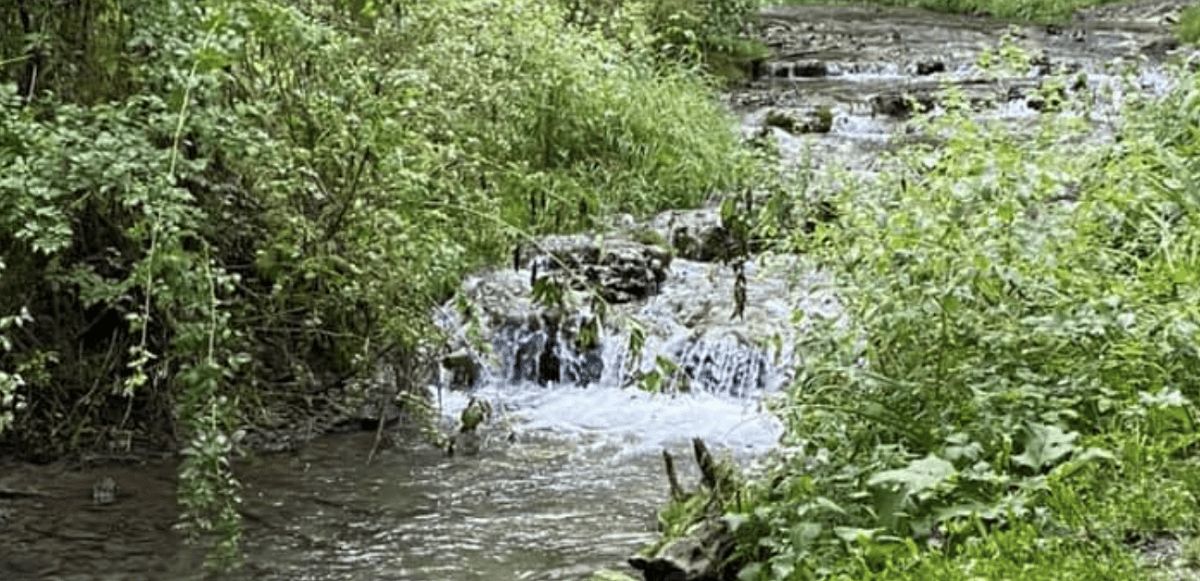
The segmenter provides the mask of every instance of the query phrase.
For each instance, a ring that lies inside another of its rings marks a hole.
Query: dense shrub
[[[1196,427],[1200,380],[1200,305],[1196,292],[1200,267],[1200,139],[1200,78],[1192,74],[1168,98],[1130,103],[1116,143],[1081,138],[1083,115],[1044,116],[1035,131],[1014,129],[996,121],[977,121],[954,95],[922,131],[940,139],[900,151],[877,181],[862,183],[844,175],[839,218],[790,243],[831,275],[845,314],[834,320],[804,320],[813,330],[796,350],[806,359],[778,410],[787,423],[786,448],[767,475],[724,506],[735,529],[744,579],[1132,578],[1141,575],[1128,540],[1164,534],[1194,536],[1200,485]]]
[[[744,182],[753,170],[726,115],[698,79],[657,59],[642,20],[624,20],[620,33],[571,24],[562,6],[546,2],[465,0],[422,3],[143,0],[81,3],[61,10],[57,3],[33,1],[0,7],[0,23],[26,34],[0,40],[0,286],[0,426],[9,449],[37,459],[111,444],[132,433],[184,448],[180,500],[195,531],[222,531],[222,555],[237,554],[237,488],[228,464],[237,428],[253,418],[257,406],[325,388],[367,371],[381,359],[406,360],[437,339],[429,309],[452,293],[462,272],[505,256],[518,239],[540,232],[583,228],[601,213],[693,205]]]

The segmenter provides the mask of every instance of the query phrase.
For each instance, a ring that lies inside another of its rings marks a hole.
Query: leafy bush
[[[736,79],[745,75],[741,71],[750,60],[765,58],[770,53],[759,41],[744,37],[743,30],[753,17],[760,4],[757,0],[561,0],[566,10],[567,20],[577,26],[601,31],[606,35],[620,40],[624,46],[647,50],[653,59],[673,67],[675,63],[704,65],[719,78]]]
[[[1034,136],[973,119],[951,96],[948,111],[925,129],[945,141],[903,150],[877,183],[849,187],[834,206],[845,209],[837,221],[818,226],[811,237],[797,235],[791,244],[833,275],[846,315],[836,320],[804,322],[817,328],[798,349],[806,359],[778,412],[787,420],[788,453],[747,494],[748,502],[726,508],[735,524],[741,558],[753,562],[741,578],[978,578],[986,554],[1005,555],[984,577],[1083,578],[1104,570],[1130,571],[1132,562],[1121,542],[1132,531],[1193,530],[1200,487],[1200,464],[1195,463],[1197,399],[1200,395],[1200,304],[1195,295],[1200,262],[1197,135],[1200,130],[1200,77],[1192,76],[1162,102],[1133,104],[1117,144],[1080,146],[1078,115],[1047,116]]]
[[[366,374],[381,360],[410,366],[438,337],[429,317],[431,307],[450,296],[463,272],[506,256],[513,243],[534,233],[584,228],[601,213],[693,205],[752,178],[756,165],[741,149],[732,123],[702,83],[683,69],[656,63],[632,20],[622,36],[571,24],[557,3],[457,0],[397,6],[366,2],[192,2],[137,0],[71,6],[36,1],[0,8],[0,22],[30,23],[29,44],[0,39],[0,100],[0,246],[0,425],[7,445],[27,456],[47,458],[75,449],[104,447],[133,432],[183,447],[179,496],[192,532],[219,533],[218,556],[234,560],[239,534],[237,484],[228,465],[239,428],[252,421],[258,407],[285,402]]]

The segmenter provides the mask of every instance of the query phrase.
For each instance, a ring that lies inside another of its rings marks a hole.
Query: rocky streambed
[[[806,268],[799,257],[761,255],[745,262],[746,311],[735,318],[735,282],[729,257],[732,241],[715,208],[670,212],[640,223],[627,216],[592,234],[532,240],[505,266],[464,280],[460,300],[442,309],[443,322],[456,340],[422,376],[431,390],[432,418],[446,434],[457,431],[458,415],[472,400],[488,402],[489,418],[453,457],[427,443],[410,419],[377,431],[349,431],[306,439],[356,415],[356,402],[346,402],[287,437],[289,422],[264,418],[246,441],[283,450],[239,465],[245,502],[247,569],[230,579],[578,580],[601,568],[629,569],[625,558],[656,537],[655,511],[670,497],[660,454],[665,447],[681,459],[691,456],[691,438],[701,437],[714,452],[748,465],[774,445],[781,428],[763,406],[804,357],[792,348],[803,329],[792,316],[837,317],[838,307],[821,274]],[[1155,94],[1169,87],[1168,63],[1195,66],[1190,50],[1175,46],[1168,28],[1185,1],[1127,4],[1086,12],[1062,26],[1018,26],[990,19],[867,7],[776,8],[763,10],[757,31],[773,50],[748,84],[725,95],[748,139],[774,139],[786,166],[852,172],[869,179],[882,153],[913,137],[905,122],[916,108],[938,108],[943,88],[957,86],[979,116],[1020,122],[1055,112],[1054,99],[1088,100],[1094,139],[1106,139],[1122,99],[1132,93]],[[0,579],[200,579],[198,551],[183,544],[174,529],[174,458],[119,452],[45,466],[0,465]],[[989,60],[1019,54],[1030,65],[1018,71],[983,66]],[[701,477],[693,463],[679,462],[680,480],[692,484]],[[367,393],[389,395],[387,373]],[[391,401],[365,415],[396,415]]]

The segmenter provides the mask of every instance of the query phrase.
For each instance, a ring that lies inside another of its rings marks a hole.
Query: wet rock
[[[448,381],[450,389],[467,389],[475,385],[479,378],[481,371],[480,365],[466,348],[461,348],[441,358],[441,365],[449,373]]]
[[[1163,58],[1170,52],[1180,48],[1180,43],[1177,37],[1171,36],[1163,36],[1141,46],[1141,52],[1145,53],[1155,58]]]
[[[714,261],[726,255],[733,245],[732,236],[722,224],[718,208],[705,208],[705,209],[682,211],[671,211],[660,214],[651,222],[651,228],[658,232],[668,241],[676,256],[683,259],[701,261]]]
[[[361,403],[356,410],[355,417],[363,430],[376,430],[380,424],[389,425],[398,421],[401,416],[401,410],[393,401],[389,400],[370,399]]]
[[[764,127],[776,127],[794,135],[814,133],[827,133],[832,129],[833,121],[832,111],[827,107],[811,109],[773,109],[768,112],[764,120]]]
[[[551,277],[576,291],[593,290],[609,303],[623,303],[644,298],[654,293],[665,278],[672,256],[665,248],[621,238],[611,239],[582,235],[570,236],[552,236],[544,238],[521,253],[528,256],[532,283]]]
[[[922,61],[918,61],[915,65],[915,71],[918,76],[923,76],[946,71],[946,65],[940,60],[924,60]]]
[[[1051,74],[1054,68],[1050,57],[1044,47],[1039,47],[1029,51],[1029,63],[1038,76],[1045,76]]]
[[[828,73],[827,64],[822,61],[814,61],[795,62],[792,66],[792,73],[794,77],[803,78],[817,78],[826,76]]]
[[[909,93],[897,91],[890,91],[873,96],[870,100],[871,107],[873,114],[896,118],[906,118],[919,111],[927,111],[933,108],[936,103],[935,96],[929,93]]]
[[[669,542],[650,556],[633,556],[628,561],[630,565],[642,572],[645,581],[719,581],[722,577],[722,568],[732,553],[734,544],[726,526],[716,521],[698,524],[684,536]]]

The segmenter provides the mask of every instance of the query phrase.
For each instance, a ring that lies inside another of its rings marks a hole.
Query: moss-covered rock
[[[774,127],[793,134],[827,133],[831,131],[833,122],[833,114],[831,109],[827,107],[819,107],[810,109],[773,109],[768,112],[763,122],[764,127]]]

